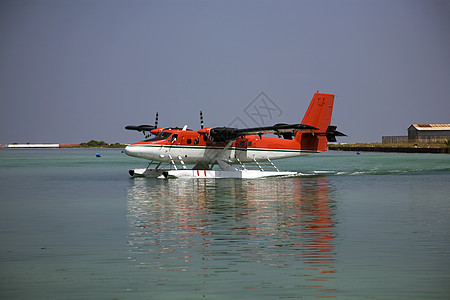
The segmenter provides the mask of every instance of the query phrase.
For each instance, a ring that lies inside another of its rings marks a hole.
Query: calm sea
[[[232,179],[211,180],[147,179],[131,179],[127,171],[131,168],[144,167],[146,162],[124,155],[121,150],[89,149],[0,149],[0,299],[303,299],[327,298],[350,299],[450,299],[450,156],[443,154],[408,154],[331,152],[277,162],[279,168],[302,172],[302,177],[246,180]],[[101,159],[94,155],[101,151]]]

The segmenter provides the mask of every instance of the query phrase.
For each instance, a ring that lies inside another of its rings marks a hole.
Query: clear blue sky
[[[450,1],[440,0],[353,0],[268,1],[260,0],[150,1],[122,0],[0,0],[0,143],[31,142],[79,143],[93,139],[129,143],[137,141],[143,135],[123,129],[125,125],[153,123],[155,112],[159,112],[160,125],[199,128],[199,110],[203,110],[206,126],[226,126],[237,118],[250,126],[254,125],[244,110],[263,91],[279,109],[265,125],[300,122],[315,90],[336,94],[333,124],[350,136],[344,142],[377,142],[384,135],[406,135],[406,128],[413,123],[450,123]]]

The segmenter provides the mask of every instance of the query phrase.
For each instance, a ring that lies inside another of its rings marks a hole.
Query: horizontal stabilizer
[[[337,142],[336,137],[337,136],[347,136],[347,135],[343,133],[336,130],[337,128],[337,126],[328,126],[328,127],[325,134],[327,134],[326,135],[328,142]]]

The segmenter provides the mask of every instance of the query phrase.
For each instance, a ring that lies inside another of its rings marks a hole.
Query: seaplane
[[[197,130],[188,129],[187,124],[182,128],[158,127],[158,113],[156,113],[155,125],[129,125],[124,128],[144,133],[146,139],[136,143],[126,146],[125,151],[127,155],[150,161],[146,168],[128,170],[131,177],[182,178],[241,178],[286,177],[299,176],[298,172],[279,170],[272,160],[301,156],[326,151],[328,142],[336,142],[336,136],[347,136],[336,130],[337,126],[330,126],[335,95],[317,92],[314,95],[300,124],[276,124],[272,126],[265,126],[249,128],[217,127],[204,127],[202,111],[200,114],[200,122],[201,128]],[[272,133],[276,136],[266,136]]]

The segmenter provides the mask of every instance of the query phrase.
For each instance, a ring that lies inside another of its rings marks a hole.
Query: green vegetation
[[[81,143],[80,146],[83,147],[102,147],[110,145],[106,143],[107,142],[101,141],[92,140],[86,143]]]
[[[450,147],[450,138],[445,139],[443,141],[445,145],[446,143],[447,147]]]
[[[80,147],[87,148],[124,148],[126,145],[118,143],[110,144],[107,143],[103,141],[90,140],[89,142],[85,143],[80,143]]]
[[[109,148],[124,148],[128,145],[117,143],[119,142],[117,142],[113,144],[109,144],[108,147]]]

